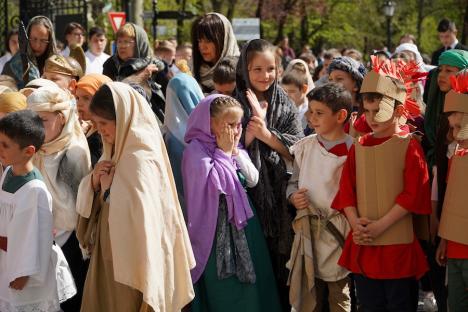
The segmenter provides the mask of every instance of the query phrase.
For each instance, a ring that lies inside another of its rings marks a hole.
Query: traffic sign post
[[[108,17],[110,21],[114,32],[117,32],[120,27],[125,24],[126,20],[126,13],[124,12],[109,12],[108,15]]]

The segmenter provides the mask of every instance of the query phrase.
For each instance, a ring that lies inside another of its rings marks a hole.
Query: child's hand
[[[251,89],[247,89],[246,94],[247,100],[248,100],[252,110],[253,115],[258,117],[262,119],[263,120],[265,119],[268,106],[268,102],[264,102],[260,103],[257,98],[255,94]]]
[[[368,230],[367,226],[372,223],[372,221],[365,217],[361,217],[356,220],[355,224],[351,224],[353,231],[353,240],[357,245],[369,244],[373,241],[369,234],[369,230]]]
[[[441,239],[438,247],[436,251],[435,258],[436,262],[441,266],[445,266],[447,262],[446,253],[446,246],[447,242],[445,239]]]
[[[362,222],[366,222],[367,223],[365,226],[364,235],[365,239],[369,241],[369,243],[371,242],[382,234],[386,229],[382,224],[380,221],[380,219],[376,221],[372,221],[367,219],[368,220],[362,220]]]
[[[100,176],[100,180],[101,190],[104,191],[108,190],[111,187],[115,171],[115,166],[113,166],[109,169],[111,170],[107,173],[105,173]]]
[[[24,276],[16,279],[12,282],[10,284],[10,288],[17,290],[22,290],[25,286],[29,278],[28,276]]]
[[[92,186],[94,191],[98,191],[100,186],[101,176],[104,174],[108,174],[113,166],[112,162],[110,161],[99,161],[95,166],[92,176]]]
[[[239,151],[238,150],[239,143],[242,135],[242,127],[241,123],[238,127],[238,131],[237,135],[234,136],[234,145],[232,153],[234,155],[238,155]]]
[[[227,154],[231,156],[235,145],[235,137],[234,132],[226,123],[223,129],[222,129],[220,133],[216,134],[216,138],[217,146]]]
[[[256,138],[264,142],[266,141],[270,138],[271,134],[271,133],[266,126],[264,119],[261,118],[256,116],[253,116],[249,122],[247,126],[248,131]]]
[[[307,193],[309,191],[305,188],[301,188],[290,196],[290,201],[294,206],[297,209],[304,209],[308,208],[309,205],[309,201]]]

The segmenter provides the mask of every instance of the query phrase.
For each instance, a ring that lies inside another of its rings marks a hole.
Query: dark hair
[[[10,52],[11,53],[10,47],[9,46],[9,42],[12,36],[20,34],[17,28],[14,29],[11,29],[8,33],[5,39],[5,45],[6,51]]]
[[[91,102],[89,109],[92,113],[104,119],[109,120],[116,121],[116,115],[115,106],[114,104],[112,92],[108,86],[104,84],[97,91],[94,95]]]
[[[317,101],[322,103],[331,109],[334,114],[342,109],[346,110],[347,114],[346,122],[348,121],[351,115],[352,109],[352,97],[349,91],[348,91],[340,84],[330,82],[321,86],[315,88],[307,94],[308,101]]]
[[[219,63],[216,69],[214,70],[213,75],[213,82],[218,84],[222,84],[231,83],[236,81],[236,68],[238,59],[235,57],[224,57]]]
[[[86,31],[82,25],[76,22],[70,22],[72,23],[68,23],[65,28],[64,35],[66,36],[70,34],[76,29],[78,29],[82,31],[84,35],[85,33],[86,35]]]
[[[0,120],[0,132],[4,134],[19,145],[21,149],[31,145],[35,147],[36,151],[40,149],[44,142],[45,136],[45,131],[42,120],[37,113],[29,110],[20,111],[9,113]]]
[[[203,63],[204,62],[198,47],[198,41],[202,38],[214,43],[216,50],[216,54],[218,58],[222,54],[224,39],[224,33],[225,31],[223,21],[215,14],[205,14],[196,19],[192,25],[191,35],[192,39],[193,55],[193,63],[195,79],[198,81],[200,80],[200,68]]]
[[[281,83],[284,84],[289,85],[293,85],[300,89],[301,90],[302,89],[304,85],[308,85],[308,78],[305,69],[303,70],[297,68],[293,68],[293,69],[287,72],[282,78]]]
[[[383,95],[381,93],[373,92],[368,92],[364,93],[361,93],[362,98],[363,100],[368,102],[372,102],[376,100],[379,100],[383,98]]]
[[[222,97],[218,97],[213,100],[210,106],[210,116],[213,118],[217,117],[221,114],[227,110],[231,108],[237,108],[241,110],[243,112],[242,106],[241,105],[237,100],[232,97],[228,96],[220,96]]]
[[[319,76],[320,72],[323,68],[323,63],[319,64],[318,64],[314,71],[313,75],[312,76],[313,81],[317,81],[320,77]]]
[[[90,39],[94,36],[105,36],[106,34],[103,28],[99,27],[95,26],[97,27],[93,27],[89,30],[88,37]]]
[[[341,56],[341,54],[339,50],[335,49],[330,49],[323,53],[323,59],[326,60],[330,60],[335,58]]]
[[[255,54],[264,52],[269,51],[275,56],[275,46],[274,46],[268,41],[261,39],[255,39],[250,42],[245,52],[246,56],[247,66],[250,64]],[[276,64],[277,67],[280,64]],[[278,63],[277,60],[276,63]]]
[[[455,32],[457,31],[456,26],[454,22],[449,20],[450,19],[443,18],[439,23],[437,29],[438,32],[441,33],[449,31]]]
[[[304,53],[300,55],[299,58],[300,59],[304,61],[308,64],[310,63],[314,63],[316,62],[316,58],[314,54],[312,53]]]

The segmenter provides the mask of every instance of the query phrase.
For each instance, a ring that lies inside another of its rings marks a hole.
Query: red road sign
[[[109,12],[108,15],[110,21],[114,32],[117,32],[120,27],[125,24],[126,19],[126,15],[125,12]]]

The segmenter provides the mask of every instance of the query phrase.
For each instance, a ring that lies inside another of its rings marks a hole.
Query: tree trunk
[[[468,1],[465,8],[464,20],[463,25],[463,29],[461,38],[461,42],[464,46],[465,45],[467,44],[468,30]]]
[[[143,19],[142,17],[144,5],[143,0],[133,0],[132,2],[132,6],[130,14],[132,15],[131,19],[133,23],[142,27],[144,26],[143,23]]]
[[[211,0],[212,6],[212,11],[215,12],[223,14],[221,13],[222,5],[222,1],[216,0]]]
[[[305,1],[302,1],[302,10],[303,14],[301,18],[300,27],[300,34],[301,46],[308,44],[309,39],[308,34],[308,15],[306,9]]]
[[[262,17],[262,12],[263,8],[264,0],[258,0],[258,3],[256,12],[255,16],[260,19],[260,38],[263,38],[263,29],[261,21]]]
[[[237,0],[231,0],[229,3],[227,14],[226,18],[227,17],[232,23],[232,19],[234,14],[235,8],[236,3],[237,5]]]
[[[178,19],[177,22],[177,41],[180,45],[182,43],[182,39],[184,20],[182,19]],[[181,2],[180,11],[185,11],[186,5],[186,0],[182,0]]]
[[[283,14],[280,18],[278,24],[278,30],[276,38],[274,42],[276,43],[274,44],[278,44],[284,36],[284,27],[287,19],[287,15]]]
[[[419,45],[420,44],[422,28],[422,24],[424,17],[423,13],[424,11],[424,0],[418,0],[418,7],[417,26],[417,37],[416,39],[417,43],[415,44]]]

